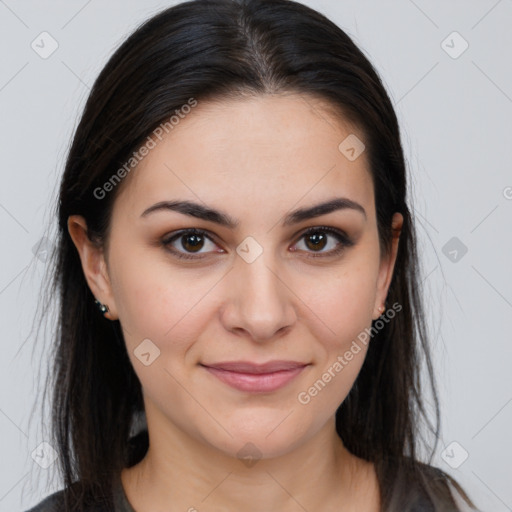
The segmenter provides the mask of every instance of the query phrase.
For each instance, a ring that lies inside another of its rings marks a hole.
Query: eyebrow
[[[239,220],[232,218],[227,213],[186,200],[184,201],[162,201],[155,204],[145,210],[140,217],[145,217],[150,214],[159,211],[175,211],[179,213],[215,223],[228,228],[234,229],[240,225]],[[351,210],[359,212],[367,219],[366,212],[362,205],[350,199],[342,197],[338,197],[322,203],[309,207],[302,208],[294,210],[286,215],[282,225],[287,226],[293,225],[303,221],[341,210]]]

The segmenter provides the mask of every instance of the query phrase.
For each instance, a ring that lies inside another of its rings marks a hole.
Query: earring
[[[384,313],[385,308],[384,304],[383,306],[382,304],[378,309],[382,316],[383,311]]]
[[[109,312],[109,309],[107,305],[106,304],[102,304],[100,301],[96,300],[95,299],[95,304],[96,304],[100,312],[104,315],[108,312]]]

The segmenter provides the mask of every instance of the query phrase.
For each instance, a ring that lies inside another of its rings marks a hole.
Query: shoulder
[[[380,468],[383,498],[388,510],[398,510],[410,512],[477,512],[476,508],[458,482],[446,472],[437,467],[405,457]]]
[[[419,471],[412,487],[417,493],[418,496],[417,507],[418,512],[440,510],[445,510],[448,512],[478,512],[474,505],[462,487],[454,478],[444,471],[437,467],[423,463],[418,463],[417,467]]]
[[[87,490],[84,490],[79,483],[75,482],[71,488],[71,492],[68,492],[68,499],[71,503],[68,502],[68,509],[65,505],[65,490],[60,490],[48,496],[26,512],[67,512],[70,508],[82,512],[111,512],[115,509],[112,505],[112,496],[108,496],[101,499],[93,499]]]
[[[59,512],[63,510],[64,498],[64,491],[61,490],[54,493],[43,500],[32,508],[25,512]]]

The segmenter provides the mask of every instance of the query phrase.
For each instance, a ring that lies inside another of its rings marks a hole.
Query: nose
[[[257,342],[262,342],[274,339],[288,331],[295,322],[297,317],[294,305],[294,295],[286,281],[286,276],[284,272],[279,272],[278,266],[265,258],[265,252],[250,264],[238,257],[234,268],[228,273],[225,285],[226,300],[222,309],[221,320],[225,328],[231,332],[246,336]]]

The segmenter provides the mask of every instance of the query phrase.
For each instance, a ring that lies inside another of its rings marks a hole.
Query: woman
[[[417,431],[423,418],[438,439],[439,414],[421,301],[414,228],[406,196],[406,173],[397,120],[391,102],[375,70],[348,36],[322,15],[298,3],[282,0],[195,0],[167,9],[142,25],[114,54],[94,84],[70,150],[61,186],[58,216],[60,234],[53,291],[59,291],[60,309],[53,389],[53,426],[65,487],[31,510],[202,511],[206,510],[441,511],[467,510],[473,505],[456,480],[418,458]],[[436,428],[429,425],[418,377],[421,352],[427,363],[436,405]]]

